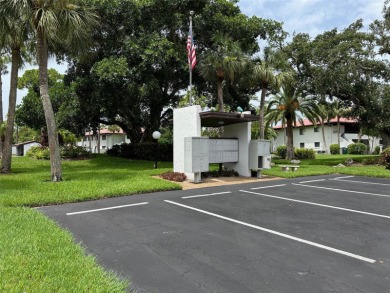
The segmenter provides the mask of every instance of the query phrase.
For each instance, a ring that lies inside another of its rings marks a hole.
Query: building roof
[[[304,118],[303,123],[297,121],[296,126],[292,126],[298,128],[303,126],[305,127],[309,126],[313,126],[313,123],[309,120]],[[346,118],[340,118],[340,120],[339,120],[341,124],[356,124],[358,120]],[[337,122],[337,118],[334,118],[325,123],[326,124],[336,124]],[[276,130],[278,129],[282,129],[284,127],[281,125],[277,125],[272,128]],[[317,126],[322,124],[319,122],[315,124],[317,125]]]
[[[203,127],[219,127],[233,124],[249,122],[257,121],[259,120],[259,116],[248,114],[233,113],[219,112],[215,112],[209,111],[211,112],[202,112],[200,113],[201,125]]]
[[[15,144],[13,145],[16,146],[26,145],[29,144],[36,143],[40,144],[40,142],[34,140],[32,141],[28,141]]]
[[[121,128],[119,131],[111,131],[108,129],[100,129],[100,135],[113,134],[124,134],[124,132]],[[88,131],[90,132],[85,132],[85,136],[89,136],[94,135],[93,132],[94,131]]]

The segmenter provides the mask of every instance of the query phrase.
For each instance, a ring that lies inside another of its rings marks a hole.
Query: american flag
[[[187,41],[187,45],[188,61],[189,67],[191,71],[193,70],[196,64],[196,55],[194,43],[192,32],[192,28],[190,26],[190,30]]]

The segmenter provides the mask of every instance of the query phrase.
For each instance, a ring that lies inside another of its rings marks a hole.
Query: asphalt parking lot
[[[69,230],[80,243],[104,266],[131,280],[130,288],[142,292],[342,292],[390,292],[390,180],[385,179],[335,175],[329,175],[207,188],[146,194],[80,203],[38,208],[44,213],[55,220],[62,227]]]

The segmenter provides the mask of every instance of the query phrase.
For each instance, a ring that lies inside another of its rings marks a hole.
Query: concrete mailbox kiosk
[[[195,182],[201,181],[200,173],[208,170],[209,163],[222,163],[226,168],[237,171],[240,176],[251,177],[251,169],[258,170],[270,168],[269,146],[269,141],[251,141],[251,122],[259,120],[259,117],[248,113],[203,112],[198,104],[184,108],[174,109],[173,116],[174,169],[174,172],[180,172],[185,173],[188,179]],[[215,128],[224,126],[219,138],[215,138],[201,137],[201,131],[202,127],[211,127]]]

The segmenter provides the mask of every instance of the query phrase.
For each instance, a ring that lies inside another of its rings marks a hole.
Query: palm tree
[[[1,0],[0,16],[7,16],[11,19],[19,19],[25,22],[23,26],[28,27],[30,35],[33,35],[35,39],[37,60],[39,72],[39,80],[40,94],[43,105],[48,134],[50,154],[51,170],[51,181],[62,181],[62,175],[61,161],[58,137],[54,113],[48,91],[48,61],[49,51],[55,52],[59,47],[65,48],[68,53],[75,53],[87,45],[90,38],[92,28],[97,22],[97,18],[95,14],[83,7],[79,6],[73,0],[60,0],[56,1],[46,0]]]
[[[329,152],[326,141],[325,132],[325,123],[328,122],[333,118],[333,114],[330,105],[325,102],[321,103],[317,106],[315,115],[317,116],[315,120],[318,121],[321,125],[321,129],[323,141],[324,148],[326,154],[329,154]]]
[[[9,59],[7,55],[5,53],[5,49],[3,53],[3,51],[0,51],[0,128],[4,121],[3,112],[2,93],[2,86],[3,84],[2,79],[2,75],[7,73],[7,66],[6,66],[9,61]],[[3,143],[3,134],[0,134],[0,157],[2,157]]]
[[[335,99],[333,103],[331,103],[330,108],[331,114],[332,112],[332,117],[336,117],[337,121],[337,142],[340,147],[340,133],[341,131],[340,118],[345,116],[348,112],[348,109],[345,108],[343,103],[338,99]]]
[[[281,115],[286,122],[287,150],[286,159],[290,160],[294,158],[293,137],[293,125],[296,125],[296,122],[304,120],[298,114],[299,112],[306,116],[310,120],[314,123],[315,116],[317,105],[314,97],[304,97],[300,95],[292,85],[286,84],[282,89],[282,91],[271,98],[268,105],[267,112],[267,117],[268,123],[276,122],[280,121]]]
[[[199,66],[201,75],[208,81],[217,81],[217,100],[220,112],[225,112],[223,97],[223,84],[226,80],[233,82],[236,75],[242,72],[247,62],[247,57],[243,54],[239,44],[224,36],[217,36],[215,39],[215,44],[212,49],[206,51]]]
[[[11,52],[11,65],[10,84],[9,101],[6,127],[4,135],[4,140],[2,152],[1,168],[0,173],[7,173],[11,172],[12,150],[12,144],[14,128],[14,122],[16,103],[17,93],[18,71],[22,63],[21,51],[27,38],[27,34],[28,32],[23,24],[23,18],[14,18],[10,15],[4,12],[4,7],[3,5],[5,1],[2,1],[0,7],[0,31],[2,32],[0,35],[0,48],[6,49]]]
[[[278,72],[273,65],[275,57],[270,48],[265,48],[265,55],[263,59],[256,63],[253,69],[253,76],[252,74],[253,81],[261,86],[261,93],[259,111],[259,139],[264,139],[265,135],[265,125],[264,121],[265,109],[265,100],[267,93],[269,89],[273,89],[278,92],[283,83],[290,81],[292,81],[293,77],[292,73],[288,72]]]

